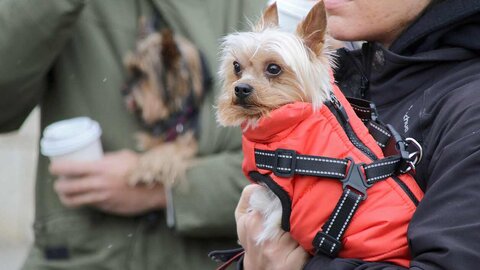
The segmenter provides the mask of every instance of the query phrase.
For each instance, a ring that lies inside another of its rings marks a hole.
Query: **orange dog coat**
[[[304,249],[313,254],[315,250],[313,243],[316,236],[330,217],[336,218],[332,213],[341,202],[343,191],[342,182],[328,177],[296,175],[281,177],[274,174],[271,169],[258,167],[256,161],[260,152],[271,153],[278,149],[293,149],[297,154],[342,159],[349,157],[354,162],[348,162],[347,167],[351,168],[352,164],[364,164],[360,173],[374,161],[352,142],[334,114],[326,105],[314,112],[310,103],[296,102],[272,111],[270,115],[261,119],[257,127],[245,130],[243,136],[243,148],[244,154],[243,171],[253,182],[262,182],[266,179],[273,180],[277,196],[279,191],[290,198],[282,201],[283,216],[286,222],[281,224],[284,230],[289,230],[292,236]],[[339,257],[361,259],[367,261],[388,261],[405,267],[409,266],[409,252],[407,240],[407,230],[409,222],[416,208],[415,204],[405,191],[405,186],[419,201],[424,195],[410,174],[400,174],[396,180],[392,176],[374,183],[367,191],[367,199],[358,201],[359,206],[349,219],[350,223],[347,228],[339,228],[344,230],[341,242],[342,249],[338,253]],[[381,149],[369,133],[367,128],[356,115],[338,88],[334,86],[336,96],[346,111],[352,130],[365,146],[380,159],[384,157]]]

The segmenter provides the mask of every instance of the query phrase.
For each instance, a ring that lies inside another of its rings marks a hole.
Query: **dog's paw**
[[[130,176],[129,183],[133,185],[143,184],[148,185],[153,185],[157,183],[161,183],[165,185],[171,186],[185,177],[188,161],[186,157],[182,153],[174,144],[165,144],[149,151],[141,156],[137,167],[132,172]]]
[[[129,179],[129,183],[131,186],[142,185],[152,186],[157,183],[161,182],[161,172],[159,172],[152,167],[154,167],[153,163],[145,159],[141,158],[138,165],[130,174]]]

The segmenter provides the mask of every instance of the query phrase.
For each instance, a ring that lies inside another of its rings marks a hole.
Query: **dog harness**
[[[407,237],[407,226],[423,194],[412,176],[407,172],[412,169],[419,158],[419,151],[411,155],[407,149],[409,141],[405,140],[389,125],[382,124],[377,118],[374,108],[363,104],[361,100],[352,100],[352,107],[335,85],[331,101],[327,102],[317,111],[313,111],[310,103],[299,102],[283,106],[262,119],[254,129],[246,129],[243,134],[243,148],[244,154],[243,171],[251,181],[264,184],[276,194],[282,203],[282,229],[291,233],[292,237],[306,250],[312,254],[321,252],[333,257],[357,258],[367,261],[387,261],[406,267],[410,264]],[[355,110],[361,117],[357,117]]]

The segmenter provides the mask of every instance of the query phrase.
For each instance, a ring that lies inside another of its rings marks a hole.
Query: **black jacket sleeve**
[[[427,154],[424,161],[425,171],[425,195],[411,221],[408,233],[408,237],[412,259],[409,269],[420,270],[460,269],[465,270],[473,270],[478,269],[480,262],[480,146],[480,99],[478,95],[480,80],[475,80],[465,85],[444,92],[443,96],[437,96],[427,91],[424,96],[427,103],[423,114],[425,127],[424,146]],[[364,262],[353,259],[333,259],[317,256],[308,263],[304,269],[309,270],[399,270],[404,268],[381,262]]]
[[[340,258],[336,259],[332,259],[322,255],[317,255],[310,260],[304,269],[307,270],[313,269],[317,270],[324,269],[347,270],[368,270],[401,270],[406,268],[401,267],[394,265],[386,263],[379,263],[365,262],[360,260],[352,259],[342,259]]]

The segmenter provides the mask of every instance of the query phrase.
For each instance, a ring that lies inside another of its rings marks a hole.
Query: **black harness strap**
[[[415,139],[402,137],[391,125],[383,123],[378,117],[376,106],[372,102],[357,98],[347,97],[347,99],[356,114],[368,128],[369,132],[381,148],[385,157],[396,155],[400,155],[400,162],[398,166],[399,173],[404,173],[415,168],[415,165],[419,163],[423,155],[421,146]]]
[[[318,156],[302,155],[298,155],[294,150],[280,149],[273,151],[255,149],[255,158],[256,166],[261,169],[271,170],[276,175],[280,177],[290,177],[295,174],[299,175],[303,175],[334,178],[337,179],[341,179],[345,178],[345,174],[348,162],[346,159],[338,159]]]
[[[384,127],[384,126],[379,124],[378,122],[369,120],[365,123],[368,129],[370,134],[372,135],[376,142],[382,149],[385,148],[388,142],[391,138],[391,136],[388,131]]]
[[[279,199],[281,203],[282,207],[282,212],[281,227],[284,231],[289,232],[290,230],[290,221],[292,201],[287,191],[286,191],[267,174],[262,174],[256,171],[252,171],[249,173],[249,177],[256,182],[265,184]]]
[[[376,108],[374,104],[366,100],[357,98],[347,97],[347,99],[356,114],[368,128],[369,132],[373,137],[377,143],[382,149],[386,147],[388,141],[391,137],[390,132],[383,123],[378,120],[378,116]]]
[[[368,184],[372,184],[382,180],[391,176],[397,174],[399,167],[402,163],[401,157],[397,155],[393,156],[381,159],[367,165],[362,165],[365,173],[365,177]]]
[[[392,176],[407,172],[404,164],[408,164],[409,154],[402,139],[391,127],[387,126],[391,135],[386,146],[383,150],[387,153],[393,151],[390,155],[385,158],[377,160],[369,164],[355,163],[352,158],[340,159],[320,156],[302,155],[293,150],[279,149],[274,151],[255,149],[255,160],[257,168],[272,171],[276,176],[288,178],[297,175],[302,175],[331,178],[340,180],[343,185],[343,193],[329,219],[323,226],[321,231],[317,233],[312,243],[317,253],[320,252],[332,257],[336,257],[343,246],[341,240],[361,202],[367,198],[367,189],[376,183]],[[291,212],[291,206],[284,205],[290,203],[284,199],[282,205],[284,212],[288,207],[288,211],[282,217],[282,228],[286,228]],[[269,188],[275,187],[270,183]],[[255,178],[250,172],[250,177]]]
[[[349,163],[353,165],[353,161],[349,158],[343,159],[339,159],[321,156],[309,155],[299,155],[296,151],[284,149],[278,149],[274,151],[255,149],[255,160],[257,168],[273,172],[277,176],[287,178],[296,175],[323,177],[342,180],[348,177]],[[399,171],[399,167],[402,163],[402,158],[398,155],[394,155],[389,157],[378,160],[367,165],[363,164],[357,165],[362,169],[366,183],[370,185],[394,175]]]
[[[317,252],[321,252],[333,257],[335,257],[342,248],[341,240],[353,217],[361,202],[367,198],[367,189],[373,184],[398,173],[398,168],[402,161],[401,156],[396,155],[381,159],[367,165],[362,163],[357,164],[350,158],[342,159],[338,159],[320,156],[301,155],[292,150],[280,149],[273,151],[255,149],[255,160],[257,168],[272,171],[276,176],[288,178],[294,175],[303,175],[332,178],[340,180],[343,185],[343,193],[329,219],[323,226],[321,231],[318,232],[313,241],[313,245]],[[249,176],[259,182],[265,182],[280,199],[282,203],[282,228],[287,231],[286,228],[290,229],[289,222],[291,211],[291,206],[286,204],[290,204],[291,200],[282,188],[266,175],[259,174],[258,172],[251,172]],[[262,179],[258,178],[262,175]]]
[[[323,225],[322,230],[317,233],[313,241],[313,245],[317,252],[321,252],[334,258],[342,248],[342,244],[341,240],[344,233],[351,221],[353,216],[362,200],[362,194],[357,193],[348,188],[346,188],[343,193],[328,221]]]
[[[360,168],[362,164],[356,164],[352,161],[346,178],[342,180],[343,186],[343,191],[342,195],[329,218],[327,222],[322,226],[322,230],[317,233],[313,240],[312,244],[317,253],[320,252],[332,257],[336,257],[342,246],[341,240],[361,202],[367,198],[367,189],[373,184],[369,184],[362,173]]]

